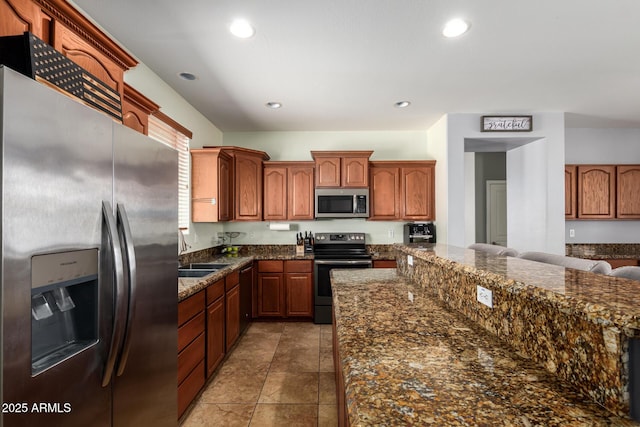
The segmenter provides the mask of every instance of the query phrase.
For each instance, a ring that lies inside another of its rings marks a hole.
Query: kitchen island
[[[625,339],[637,331],[638,297],[624,293],[639,295],[637,283],[569,270],[513,258],[492,256],[439,244],[421,248],[397,245],[398,270],[334,271],[333,275],[337,360],[344,383],[346,415],[353,425],[639,425],[627,417],[629,398],[625,373]],[[477,283],[493,291],[493,309],[477,303],[475,293]],[[413,257],[413,265],[408,264],[408,254]],[[608,297],[619,295],[609,303]]]
[[[392,268],[353,271],[333,271],[336,339],[345,391],[348,418],[351,426],[384,425],[512,425],[516,426],[607,425],[617,426],[636,425],[631,420],[614,415],[580,394],[566,383],[529,360],[520,356],[497,338],[461,315],[449,309],[428,291],[399,275]]]

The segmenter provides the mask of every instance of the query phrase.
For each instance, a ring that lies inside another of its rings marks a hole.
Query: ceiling
[[[566,112],[567,127],[640,127],[640,31],[637,20],[640,15],[640,0],[539,0],[533,1],[479,0],[242,0],[74,0],[78,6],[224,132],[286,130],[325,131],[370,130],[426,130],[446,113],[513,114],[539,112]],[[471,21],[471,30],[457,39],[446,39],[440,34],[446,20],[456,17]],[[228,32],[229,23],[238,16],[251,21],[257,31],[253,39],[237,39]],[[196,74],[196,81],[184,81],[177,76],[181,71]],[[409,100],[412,106],[402,109],[394,107],[395,101]],[[264,106],[269,100],[283,103],[277,111]]]

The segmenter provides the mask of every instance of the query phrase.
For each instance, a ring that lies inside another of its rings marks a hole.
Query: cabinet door
[[[218,160],[218,217],[219,221],[229,221],[233,219],[232,202],[231,204],[232,196],[232,162],[231,158],[226,156],[220,156]]]
[[[248,155],[238,152],[235,156],[235,189],[234,193],[235,201],[235,220],[240,221],[262,221],[262,159],[256,156]]]
[[[239,334],[240,304],[239,285],[238,285],[226,292],[225,318],[226,320],[226,349],[229,350],[237,340]]]
[[[617,218],[640,218],[640,165],[617,165]]]
[[[368,157],[345,157],[341,159],[341,187],[368,187]]]
[[[123,83],[123,69],[105,55],[92,46],[77,34],[56,20],[54,23],[54,43],[53,47],[97,78],[120,94],[121,100],[124,94]]]
[[[0,0],[0,32],[0,36],[22,35],[26,31],[30,32],[46,42],[49,42],[47,35],[43,35],[43,21],[44,15],[39,7],[32,0]]]
[[[192,222],[211,222],[226,221],[231,219],[230,194],[231,170],[231,157],[217,149],[192,149],[191,154],[191,172]]]
[[[223,359],[225,354],[225,298],[221,297],[207,307],[207,351],[206,355],[207,363],[207,377],[210,376],[219,365]]]
[[[565,219],[572,219],[577,217],[577,180],[576,176],[577,172],[577,165],[565,165],[565,173],[564,177],[565,191]]]
[[[435,220],[435,178],[434,167],[430,166],[424,167],[405,167],[401,168],[401,196],[402,218],[412,220]]]
[[[265,165],[264,172],[264,199],[263,216],[264,220],[287,220],[287,176],[288,174],[287,167],[281,166],[271,166]]]
[[[372,166],[370,169],[370,195],[371,199],[370,204],[370,220],[397,220],[401,219],[400,186],[400,169],[397,167],[380,167]]]
[[[290,166],[288,169],[288,214],[287,216],[289,220],[314,220],[314,168],[311,164],[306,166]]]
[[[341,187],[341,157],[321,157],[316,159],[316,187]]]
[[[260,273],[258,276],[258,317],[283,317],[285,313],[284,307],[285,305],[283,275],[282,273]]]
[[[607,219],[615,217],[615,189],[616,167],[612,165],[580,165],[577,167],[578,177],[578,218],[597,219]]]
[[[313,277],[312,273],[289,273],[285,274],[286,296],[286,316],[291,317],[313,317]]]

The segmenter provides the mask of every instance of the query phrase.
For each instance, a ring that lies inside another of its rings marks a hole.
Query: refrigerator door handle
[[[109,351],[105,366],[102,383],[104,388],[110,383],[113,373],[118,355],[118,351],[122,343],[126,310],[124,286],[124,271],[122,253],[117,227],[110,202],[103,201],[102,206],[103,214],[107,228],[112,253],[115,277],[114,311],[113,328]]]
[[[136,277],[137,273],[136,260],[131,230],[125,208],[123,204],[117,204],[117,221],[124,246],[128,269],[127,270],[129,289],[128,288],[129,299],[129,303],[123,348],[122,349],[117,371],[117,376],[121,376],[125,369],[131,345],[132,327],[134,316],[135,318],[136,306],[137,284]]]

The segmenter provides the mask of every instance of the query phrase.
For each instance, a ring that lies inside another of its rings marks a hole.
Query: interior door
[[[507,246],[507,202],[506,181],[502,180],[487,180],[487,242],[488,243],[504,246]]]
[[[113,405],[114,426],[174,426],[177,418],[177,359],[176,354],[177,332],[177,293],[178,215],[177,152],[173,149],[122,125],[113,123],[114,145],[114,207],[119,210],[119,221],[121,228],[124,222],[122,211],[126,214],[131,234],[126,241],[134,247],[135,261],[135,287],[129,295],[129,320],[122,353],[114,378]]]

